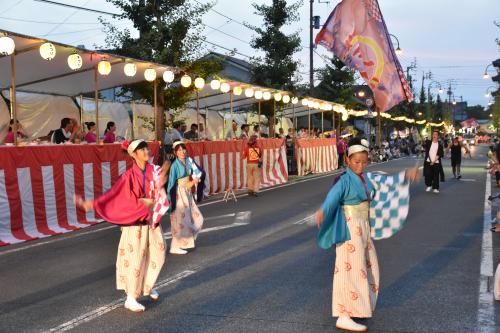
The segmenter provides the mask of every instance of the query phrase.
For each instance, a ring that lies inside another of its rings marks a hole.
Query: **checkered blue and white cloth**
[[[374,188],[374,195],[370,203],[370,211],[369,215],[371,228],[371,235],[372,239],[377,240],[388,238],[395,234],[404,226],[409,210],[409,198],[410,200],[409,190],[410,182],[405,179],[405,170],[395,175],[391,175],[368,173],[366,175]]]

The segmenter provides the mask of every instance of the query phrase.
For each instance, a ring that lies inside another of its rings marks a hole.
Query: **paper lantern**
[[[261,90],[257,90],[256,92],[255,90],[255,99],[258,99],[259,100],[263,98],[263,92]]]
[[[269,91],[265,91],[264,93],[263,91],[263,99],[266,100],[270,100],[271,96],[271,93]]]
[[[69,55],[67,60],[69,68],[73,70],[78,70],[82,67],[83,63],[83,60],[81,56],[77,53],[72,53],[74,54]]]
[[[345,121],[348,119],[348,114],[345,110],[343,113],[342,111],[342,120]]]
[[[236,96],[240,96],[242,93],[242,88],[238,86],[237,86],[233,88],[233,94]]]
[[[282,99],[283,103],[284,103],[286,104],[290,102],[290,96],[288,95],[283,95]]]
[[[298,99],[297,97],[293,97],[291,100],[292,104],[297,104],[299,100]]]
[[[230,91],[230,85],[226,82],[225,82],[221,84],[220,88],[221,92],[226,93]]]
[[[13,39],[9,37],[5,36],[1,36],[3,37],[0,37],[0,54],[3,55],[10,55],[13,53],[14,53],[15,48],[15,44]]]
[[[172,71],[168,70],[166,70],[163,74],[163,79],[165,83],[170,83],[174,81],[175,77],[174,73]]]
[[[124,72],[127,77],[131,77],[135,76],[135,75],[137,71],[137,66],[133,63],[126,63],[124,67]]]
[[[98,72],[102,75],[106,76],[110,74],[111,70],[111,66],[110,62],[106,60],[103,60],[98,63]]]
[[[320,103],[316,101],[316,103],[315,101],[313,105],[314,109],[319,109]]]
[[[194,84],[197,89],[201,89],[203,88],[205,84],[205,80],[203,78],[199,77],[195,79]]]
[[[301,100],[301,104],[304,106],[308,106],[309,104],[309,100],[306,98],[305,98]]]
[[[275,101],[279,102],[280,100],[281,102],[282,96],[280,92],[278,92],[274,94],[274,97]]]
[[[216,90],[218,90],[220,88],[221,84],[219,80],[215,79],[213,79],[210,83],[211,89]]]
[[[249,98],[250,98],[255,95],[253,94],[255,93],[256,95],[257,91],[252,90],[254,89],[250,87],[245,89],[245,96]],[[255,98],[257,98],[256,96]]]
[[[149,68],[145,70],[144,75],[145,79],[149,82],[151,82],[155,80],[157,76],[156,70],[152,68]]]
[[[183,75],[180,81],[181,85],[182,86],[187,88],[188,87],[191,85],[192,81],[191,77],[188,75]]]
[[[51,43],[50,42],[46,42],[40,46],[39,51],[42,58],[48,61],[52,60],[55,56],[56,54],[56,50],[55,46]]]

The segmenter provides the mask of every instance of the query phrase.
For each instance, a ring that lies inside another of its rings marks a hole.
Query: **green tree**
[[[283,32],[283,28],[293,22],[298,21],[299,18],[298,11],[302,3],[301,1],[288,5],[286,0],[273,0],[271,5],[253,3],[255,14],[261,16],[263,20],[263,25],[259,26],[253,26],[246,24],[258,34],[251,41],[252,47],[263,52],[263,57],[258,56],[251,59],[252,66],[251,73],[251,79],[252,83],[263,86],[278,89],[290,91],[294,91],[297,80],[296,73],[299,62],[292,57],[301,48],[300,44],[301,42],[298,31],[287,35]],[[275,105],[274,100],[261,102],[261,111],[269,120],[270,136],[274,136],[274,124],[276,124],[275,109]],[[278,103],[278,107],[282,106]]]
[[[317,76],[320,82],[313,90],[312,95],[317,98],[334,102],[346,105],[347,108],[354,108],[357,104],[354,98],[354,88],[356,77],[355,70],[345,66],[345,65],[338,57],[334,56],[328,60],[331,61],[323,68],[317,70]]]
[[[117,26],[101,19],[107,35],[106,40],[106,46],[111,52],[124,56],[182,68],[188,73],[206,78],[208,76],[219,71],[222,67],[216,61],[199,59],[204,49],[202,45],[204,39],[202,35],[202,16],[212,7],[213,3],[202,4],[196,1],[180,0],[107,0],[122,12],[116,18],[121,21],[131,21],[135,29],[140,33],[136,38],[128,28],[120,30]],[[158,106],[161,111],[165,109],[178,111],[190,100],[193,87],[187,89],[174,84],[167,87],[162,78],[157,79]],[[153,105],[153,84],[146,82],[124,86],[124,94],[132,93],[134,97],[148,101]],[[157,139],[161,139],[165,125],[164,112],[158,112],[158,118],[154,120],[157,125],[156,132]]]
[[[500,95],[498,95],[495,97],[495,101],[493,105],[491,106],[490,111],[492,115],[492,121],[493,125],[497,131],[497,135],[500,127]]]
[[[466,108],[466,113],[468,118],[483,119],[488,119],[490,118],[489,114],[490,113],[485,111],[483,106],[481,105],[476,105],[474,106],[470,106]]]
[[[437,97],[434,110],[433,115],[431,119],[434,122],[439,122],[443,120],[444,118],[444,107],[443,103],[439,94],[438,93]]]

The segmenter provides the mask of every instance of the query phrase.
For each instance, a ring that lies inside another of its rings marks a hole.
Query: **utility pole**
[[[314,85],[314,81],[313,54],[314,47],[313,36],[313,27],[314,29],[313,20],[313,10],[314,0],[310,0],[310,18],[309,22],[310,38],[309,63],[310,61],[309,86],[309,94],[312,95],[312,93]]]

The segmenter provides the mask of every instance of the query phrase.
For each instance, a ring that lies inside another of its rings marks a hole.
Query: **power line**
[[[107,12],[105,11],[97,10],[85,7],[72,5],[64,3],[54,1],[46,0],[33,0],[35,1],[49,4],[62,6],[65,7],[72,8],[78,10],[82,10],[101,14],[114,16],[118,16],[121,14]]]
[[[0,15],[0,19],[11,21],[29,23],[44,24],[59,25],[57,24],[64,25],[92,25],[101,24],[98,22],[63,22],[43,21],[33,20],[23,19],[19,19],[1,16]]]
[[[225,18],[246,28],[250,30],[254,31],[256,30],[246,25],[240,21],[234,19],[212,8],[210,8],[210,11],[212,11],[217,14]],[[196,2],[201,5],[206,5],[197,0],[193,0]]]

